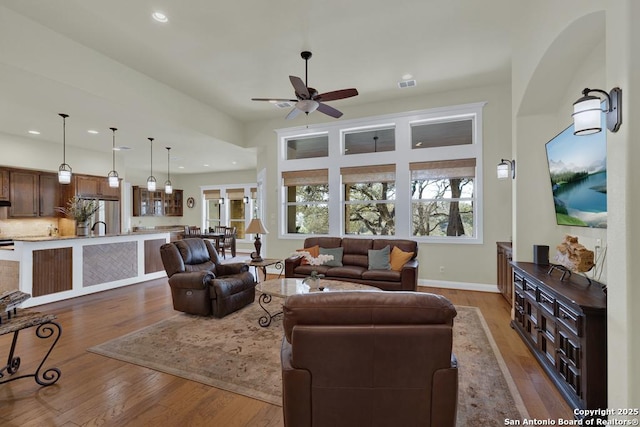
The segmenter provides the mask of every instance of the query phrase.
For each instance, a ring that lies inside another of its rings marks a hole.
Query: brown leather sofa
[[[328,279],[355,282],[378,287],[384,290],[393,290],[416,291],[419,265],[417,258],[418,248],[417,242],[410,240],[394,239],[321,237],[313,237],[305,239],[304,248],[309,248],[317,245],[323,248],[343,248],[342,266],[333,266],[322,265],[318,266],[304,265],[302,261],[302,257],[294,256],[285,259],[285,278],[304,278],[309,276],[314,269],[318,274],[322,274]],[[392,250],[395,246],[405,252],[413,252],[413,257],[404,265],[400,271],[388,270],[369,270],[368,251],[384,249],[388,244]]]
[[[283,322],[284,334],[281,351],[284,423],[289,427],[394,426],[448,427],[456,424],[458,385],[457,363],[452,351],[452,334],[453,320],[457,313],[453,305],[444,297],[432,294],[412,292],[356,292],[324,292],[289,296],[285,301]]]
[[[171,289],[174,309],[187,313],[206,316],[211,315],[220,318],[245,306],[255,301],[255,289],[256,283],[253,276],[248,272],[248,265],[241,263],[221,264],[218,254],[210,241],[199,238],[188,238],[162,245],[160,249],[162,261],[168,277]]]

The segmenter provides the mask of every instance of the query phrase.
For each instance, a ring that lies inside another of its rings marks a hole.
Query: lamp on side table
[[[255,241],[254,240],[255,253],[251,254],[252,261],[255,261],[259,262],[263,260],[260,254],[262,244],[260,238],[260,234],[268,234],[268,230],[265,228],[260,219],[255,218],[251,220],[249,225],[245,231],[246,234],[256,234]]]

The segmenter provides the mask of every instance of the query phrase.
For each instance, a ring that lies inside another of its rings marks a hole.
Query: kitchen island
[[[170,232],[137,232],[124,234],[97,236],[23,237],[14,239],[13,250],[0,250],[0,263],[11,266],[18,271],[17,290],[31,294],[33,297],[23,303],[23,308],[71,298],[166,276],[160,257],[159,247],[170,240]]]

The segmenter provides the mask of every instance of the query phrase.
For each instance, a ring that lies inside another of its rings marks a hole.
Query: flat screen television
[[[579,226],[597,228],[607,228],[607,180],[606,157],[606,131],[584,136],[573,136],[573,124],[546,143],[546,151],[550,175],[557,225]]]

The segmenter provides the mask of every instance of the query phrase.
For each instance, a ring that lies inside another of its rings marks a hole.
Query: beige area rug
[[[89,351],[251,397],[281,406],[280,346],[283,333],[281,316],[276,317],[269,327],[263,328],[258,325],[258,318],[265,312],[255,303],[222,319],[209,318],[180,314],[137,331],[93,347]],[[498,422],[503,423],[505,419],[523,419],[528,417],[521,398],[489,332],[485,321],[478,308],[458,306],[454,329],[454,348],[459,364],[459,389],[458,426],[494,426]],[[275,297],[271,305],[277,304]]]

